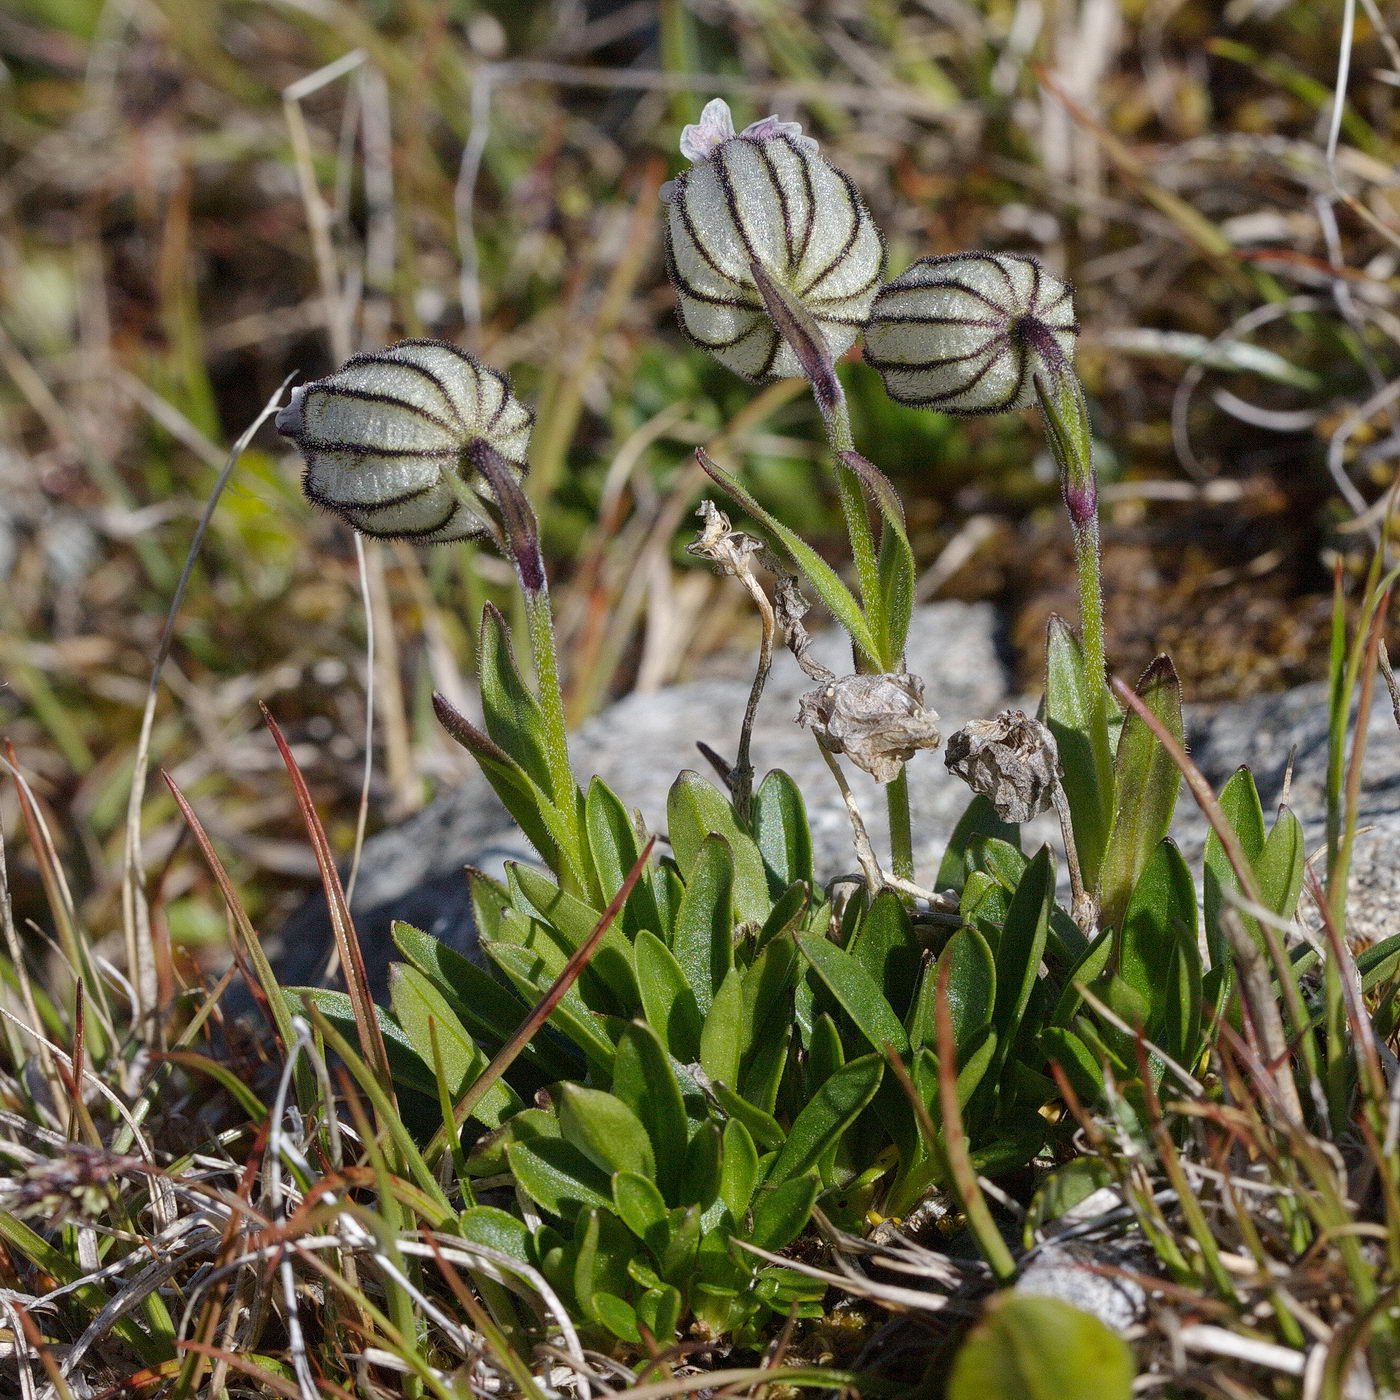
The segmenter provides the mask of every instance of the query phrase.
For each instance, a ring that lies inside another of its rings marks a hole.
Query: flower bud
[[[364,534],[433,544],[483,534],[486,521],[461,498],[454,476],[481,493],[481,481],[467,448],[483,440],[519,475],[526,470],[525,454],[533,419],[530,411],[510,394],[506,377],[457,347],[437,340],[406,340],[381,351],[356,355],[333,375],[297,388],[275,421],[278,431],[296,443],[307,463],[302,486],[311,502],[336,512]]]
[[[848,176],[822,159],[815,141],[802,135],[800,126],[771,116],[736,134],[727,104],[718,98],[706,105],[700,124],[685,127],[680,149],[694,164],[661,191],[668,207],[666,268],[677,290],[681,324],[689,338],[742,377],[757,381],[804,373],[800,359],[772,323],[752,270],[754,261],[812,317],[833,360],[849,348],[864,325],[884,269],[884,243]]]
[[[1049,729],[1018,710],[1006,710],[990,720],[974,720],[949,737],[944,757],[947,767],[977,793],[988,798],[1003,822],[1025,823],[1051,805],[1060,773],[1057,746]]]
[[[1071,285],[1047,273],[1036,258],[1026,254],[969,253],[922,258],[878,292],[867,329],[865,360],[880,373],[890,396],[903,403],[958,414],[992,413],[1028,407],[1035,402],[1034,378],[1055,381],[1071,363],[1077,331]]]

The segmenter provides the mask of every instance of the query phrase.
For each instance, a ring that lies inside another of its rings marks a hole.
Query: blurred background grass
[[[681,341],[661,263],[658,186],[678,168],[677,131],[711,95],[727,96],[740,124],[772,111],[801,120],[867,195],[898,271],[916,256],[976,246],[1036,251],[1077,283],[1085,374],[1103,443],[1111,656],[1126,674],[1170,648],[1196,699],[1282,685],[1320,673],[1330,567],[1370,547],[1355,512],[1385,493],[1399,448],[1400,52],[1370,0],[1355,7],[1347,99],[1328,160],[1345,7],[1273,0],[651,0],[348,5],[331,0],[11,0],[0,18],[0,714],[16,759],[48,808],[90,929],[114,928],[124,801],[151,658],[192,532],[228,449],[288,374],[320,376],[350,351],[421,333],[458,340],[505,369],[539,413],[531,488],[545,523],[576,718],[618,694],[729,665],[752,624],[737,592],[682,554],[700,484],[690,450],[714,437],[766,503],[840,559],[839,526],[811,407],[791,383],[755,392]],[[365,609],[349,533],[303,504],[294,456],[264,427],[223,496],[180,617],[152,749],[202,811],[255,915],[271,923],[313,871],[257,700],[286,726],[341,850],[352,840],[363,755]],[[847,365],[860,445],[905,495],[924,575],[922,596],[996,600],[1026,681],[1033,684],[1047,612],[1074,612],[1067,532],[1031,415],[959,422],[891,406],[863,366]],[[430,690],[470,697],[473,623],[484,597],[510,598],[505,567],[485,552],[373,550],[368,575],[379,640],[373,824],[401,815],[464,769],[431,718]],[[162,786],[152,784],[145,837],[170,935],[191,946],[223,935]],[[11,868],[23,914],[33,873],[22,849]]]

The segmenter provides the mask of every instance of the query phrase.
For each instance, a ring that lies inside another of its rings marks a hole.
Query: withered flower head
[[[307,463],[302,486],[311,502],[336,512],[362,533],[429,544],[484,534],[486,522],[460,496],[452,477],[489,496],[470,457],[469,447],[482,440],[519,476],[526,471],[526,450],[533,420],[530,411],[511,395],[506,376],[445,341],[407,340],[377,352],[355,355],[337,373],[298,388],[276,419],[277,430],[296,443]]]
[[[680,150],[694,165],[661,191],[667,206],[667,269],[678,295],[680,321],[687,335],[737,374],[755,381],[804,373],[797,354],[775,326],[752,268],[756,262],[780,291],[798,302],[815,322],[833,360],[847,350],[864,326],[884,269],[884,243],[850,178],[823,159],[814,140],[801,134],[801,126],[770,116],[736,134],[727,103],[717,98],[705,107],[700,123],[685,127]]]
[[[891,781],[917,750],[936,748],[940,742],[936,713],[923,708],[924,685],[921,677],[908,674],[861,674],[832,679],[801,696],[797,722],[811,728],[820,742],[833,753],[845,753],[855,764],[882,784]]]
[[[865,358],[881,375],[890,396],[901,402],[955,414],[984,414],[1028,407],[1035,402],[1034,377],[1056,379],[1071,363],[1078,331],[1070,284],[1049,274],[1034,257],[1024,254],[971,252],[920,259],[879,291],[867,329]]]
[[[1013,823],[1026,822],[1051,806],[1059,776],[1057,744],[1048,728],[1017,710],[1007,710],[988,720],[974,720],[949,737],[945,754],[945,765],[979,794],[988,797],[1001,819]]]

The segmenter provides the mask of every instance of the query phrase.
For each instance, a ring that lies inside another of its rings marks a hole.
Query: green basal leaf
[[[1020,1034],[1034,1034],[1034,1027],[1023,1024],[1023,1017],[1037,981],[1048,935],[1049,914],[1054,895],[1054,869],[1049,847],[1044,845],[1028,865],[1012,899],[995,957],[996,969],[996,1000],[992,1018],[1004,1058]]]
[[[640,855],[641,846],[637,832],[623,803],[601,779],[595,776],[589,784],[585,801],[585,829],[588,841],[590,862],[600,898],[605,906],[617,894]],[[621,927],[626,933],[635,933],[642,928],[662,928],[651,882],[643,877],[635,885],[622,910]]]
[[[805,1077],[809,1094],[814,1092],[833,1074],[845,1064],[846,1057],[841,1035],[831,1014],[824,1012],[815,1017],[808,1051]]]
[[[683,1063],[692,1063],[698,1058],[703,1020],[695,993],[677,959],[651,930],[641,930],[634,941],[633,953],[640,998],[646,1019],[670,1054]]]
[[[990,1023],[997,994],[996,966],[990,946],[975,928],[963,927],[952,935],[935,964],[930,965],[920,992],[921,1003],[914,1011],[915,1021],[911,1023],[911,1042],[936,1048],[936,992],[944,968],[948,968],[947,995],[958,1059],[962,1061],[968,1048]]]
[[[740,1077],[736,1087],[754,1103],[771,1111],[776,1098],[791,1039],[796,983],[803,971],[795,943],[787,936],[768,944],[743,974],[743,1006],[740,1051]]]
[[[802,795],[793,779],[780,769],[767,774],[754,795],[751,822],[753,836],[768,874],[770,898],[777,900],[798,881],[810,886],[814,880],[811,836]]]
[[[715,1082],[710,1087],[710,1092],[724,1113],[730,1117],[742,1121],[758,1147],[766,1151],[774,1151],[781,1147],[786,1137],[780,1125],[773,1116],[723,1083]]]
[[[576,984],[567,990],[551,1014],[548,1022],[578,1046],[590,1063],[606,1075],[610,1074],[614,1053],[614,1046],[580,995]],[[483,943],[483,950],[533,1005],[544,996],[562,968],[562,964],[551,971],[548,963],[535,951],[506,942],[488,941]]]
[[[1070,970],[1050,1019],[1053,1024],[1068,1028],[1084,1000],[1074,984],[1090,987],[1106,972],[1118,943],[1113,929],[1104,929],[1087,948]]]
[[[720,986],[703,1025],[700,1046],[700,1063],[706,1074],[712,1078],[737,1086],[741,1056],[745,1042],[743,974],[740,968],[730,968]]]
[[[590,1301],[595,1319],[621,1341],[639,1345],[642,1341],[637,1315],[632,1306],[616,1295],[604,1290],[595,1290]]]
[[[447,1099],[456,1102],[489,1065],[489,1058],[475,1043],[442,994],[425,975],[408,965],[395,963],[390,968],[390,1001],[395,1017],[430,1072],[435,1063],[434,1040],[443,1069]],[[473,1110],[472,1116],[492,1130],[523,1107],[517,1095],[500,1079],[487,1090]]]
[[[903,1021],[912,1001],[922,959],[922,950],[903,901],[893,890],[881,890],[860,922],[847,950],[881,991],[896,1015]]]
[[[771,533],[832,614],[847,632],[870,663],[878,669],[882,666],[879,643],[870,630],[855,597],[821,556],[797,535],[763,508],[734,477],[702,456],[702,465],[710,477],[719,485],[748,513]]]
[[[702,1016],[708,1015],[715,994],[733,965],[733,930],[735,923],[733,900],[734,864],[730,845],[721,835],[705,835],[689,874],[675,925],[672,948]]]
[[[721,1159],[721,1129],[711,1121],[700,1125],[685,1150],[682,1170],[681,1203],[686,1206],[698,1206],[704,1212],[719,1199]]]
[[[1002,821],[987,798],[978,794],[971,801],[956,825],[950,838],[934,884],[935,888],[961,894],[969,876],[977,866],[974,847],[983,838],[996,838],[1018,849],[1020,837],[1019,827]]]
[[[1136,1370],[1132,1354],[1120,1337],[1095,1316],[1057,1298],[1019,1295],[1013,1291],[995,1295],[978,1325],[968,1335],[954,1358],[947,1389],[948,1400],[1091,1400],[1130,1400]]]
[[[1101,1061],[1075,1032],[1064,1026],[1054,1025],[1042,1028],[1039,1035],[1040,1046],[1047,1061],[1060,1066],[1078,1097],[1086,1107],[1095,1107],[1102,1102],[1104,1094],[1104,1080]]]
[[[1115,809],[1099,882],[1103,926],[1119,927],[1134,889],[1153,854],[1169,830],[1181,781],[1180,772],[1155,734],[1134,710],[1124,716],[1115,762]],[[1177,741],[1184,744],[1180,681],[1168,656],[1157,656],[1137,684],[1137,694]]]
[[[606,1319],[606,1305],[600,1310],[599,1301],[610,1297],[622,1306],[623,1311],[611,1310],[614,1320],[631,1319],[632,1335],[639,1340],[631,1310],[619,1295],[631,1289],[626,1265],[635,1247],[630,1233],[612,1212],[593,1209],[581,1215],[575,1227],[574,1246],[573,1292],[584,1314],[589,1320],[612,1329]]]
[[[618,1215],[628,1227],[650,1250],[658,1260],[663,1256],[670,1235],[666,1205],[655,1183],[647,1177],[631,1172],[619,1172],[613,1175],[613,1198]]]
[[[808,914],[812,896],[811,888],[807,884],[798,883],[791,886],[778,897],[753,943],[754,961],[779,936],[796,928],[802,923]]]
[[[1080,638],[1062,619],[1052,616],[1048,629],[1045,722],[1056,739],[1081,869],[1087,886],[1096,889],[1114,810],[1114,778],[1109,728],[1110,700],[1104,677],[1089,675]]]
[[[578,1147],[559,1139],[540,1137],[524,1141],[507,1141],[505,1151],[511,1174],[530,1198],[543,1209],[563,1219],[572,1219],[582,1210],[592,1208],[611,1209],[610,1181]]]
[[[1221,923],[1221,912],[1227,906],[1228,892],[1239,893],[1239,883],[1224,848],[1212,829],[1207,836],[1204,855],[1204,898],[1205,936],[1212,969],[1220,972],[1221,994],[1225,994],[1230,984],[1232,963],[1228,937]],[[1246,767],[1240,767],[1231,776],[1220,793],[1220,806],[1252,868],[1257,867],[1266,839],[1264,817],[1254,778]],[[1257,931],[1254,921],[1243,915],[1246,928]]]
[[[558,1092],[559,1119],[565,1140],[576,1146],[601,1170],[608,1175],[620,1171],[631,1171],[650,1178],[655,1178],[656,1166],[650,1138],[638,1116],[616,1095],[574,1083],[562,1085]]]
[[[654,1028],[641,1022],[634,1022],[625,1029],[619,1041],[613,1063],[612,1092],[627,1105],[646,1130],[656,1163],[655,1180],[665,1200],[672,1205],[680,1202],[682,1154],[690,1134],[690,1120],[672,1064]]]
[[[1189,868],[1172,840],[1163,840],[1150,857],[1126,909],[1119,946],[1118,975],[1138,993],[1146,1009],[1144,1029],[1148,1038],[1180,1062],[1193,1063],[1202,1050],[1202,969],[1198,938],[1196,892]]]
[[[900,1055],[908,1054],[909,1044],[904,1027],[870,975],[856,958],[843,951],[819,934],[797,934],[797,943],[814,969],[873,1049],[882,1054],[888,1044]]]
[[[430,1062],[420,1057],[414,1043],[389,1010],[376,1005],[375,1010],[394,1080],[436,1099],[436,1083]],[[286,1005],[295,1015],[304,1015],[303,997],[313,1002],[336,1030],[352,1040],[357,1034],[353,1004],[348,994],[324,988],[284,987],[282,992]]]
[[[1294,917],[1303,883],[1306,855],[1303,829],[1296,815],[1285,808],[1280,813],[1266,839],[1259,857],[1253,864],[1262,900],[1283,919],[1290,920]]]
[[[740,1120],[731,1117],[724,1127],[722,1135],[719,1194],[735,1221],[744,1221],[751,1199],[761,1177],[757,1150],[753,1138]]]
[[[705,841],[712,835],[722,837],[729,849],[734,908],[739,919],[761,924],[768,916],[772,904],[763,857],[753,839],[739,827],[729,799],[714,786],[695,772],[682,772],[669,792],[667,808],[668,832],[676,864],[688,884],[700,860]]]
[[[1026,870],[1029,860],[1019,847],[988,834],[974,839],[971,848],[971,856],[977,869],[985,872],[1009,893],[1014,892]]]
[[[761,1190],[753,1204],[753,1225],[747,1237],[753,1244],[771,1251],[781,1250],[795,1240],[808,1223],[821,1187],[815,1175],[807,1174],[794,1177],[770,1189]]]
[[[664,1344],[677,1333],[683,1305],[682,1295],[677,1289],[664,1284],[657,1288],[649,1289],[638,1301],[635,1309],[638,1322],[645,1327],[654,1341]]]
[[[1112,1168],[1102,1159],[1094,1157],[1078,1157],[1050,1172],[1037,1187],[1027,1214],[1023,1234],[1023,1247],[1029,1249],[1036,1243],[1042,1230],[1062,1218],[1100,1188],[1113,1185],[1114,1179]]]
[[[829,1076],[798,1115],[769,1173],[768,1181],[773,1187],[814,1170],[825,1152],[839,1143],[842,1136],[873,1097],[884,1075],[883,1055],[872,1053],[849,1062]]]
[[[464,1210],[458,1218],[457,1232],[465,1240],[496,1250],[521,1263],[534,1266],[535,1259],[530,1229],[520,1218],[496,1207],[476,1205]]]
[[[539,871],[518,862],[507,862],[508,883],[517,891],[528,908],[536,912],[566,956],[572,955],[594,932],[602,913],[565,891]],[[636,1007],[639,997],[629,940],[615,923],[606,930],[587,966],[581,972],[578,983],[582,995],[596,1010],[615,1015],[626,1015]]]
[[[497,608],[488,602],[483,609],[478,656],[478,672],[485,728],[491,739],[515,761],[541,790],[549,793],[552,787],[545,737],[547,725],[543,709],[520,675],[506,621]]]

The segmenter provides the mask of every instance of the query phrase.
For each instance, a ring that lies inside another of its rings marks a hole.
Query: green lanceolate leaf
[[[1103,925],[1119,928],[1130,898],[1153,853],[1168,833],[1182,777],[1165,748],[1137,713],[1131,710],[1124,718],[1115,761],[1115,809],[1099,883]],[[1149,666],[1136,686],[1138,695],[1178,742],[1184,743],[1180,682],[1169,658],[1160,654]]]
[[[898,1017],[904,1018],[912,1000],[922,958],[922,951],[907,910],[901,898],[892,890],[883,890],[874,899],[861,921],[847,949],[881,991]]]
[[[760,1175],[758,1155],[753,1138],[740,1120],[732,1118],[724,1125],[721,1144],[721,1160],[719,1193],[735,1222],[743,1222]]]
[[[1239,893],[1239,883],[1224,848],[1212,829],[1207,837],[1204,856],[1204,908],[1206,939],[1213,969],[1224,970],[1231,966],[1228,940],[1220,921],[1230,892]],[[1241,767],[1233,773],[1220,793],[1219,801],[1223,814],[1232,828],[1251,867],[1256,866],[1262,854],[1266,838],[1263,813],[1254,779],[1247,767]],[[1253,927],[1253,920],[1246,919],[1246,927]]]
[[[706,1091],[728,1117],[737,1119],[743,1123],[758,1146],[765,1151],[775,1151],[782,1146],[786,1136],[778,1122],[771,1114],[721,1082],[714,1082]]]
[[[669,1058],[655,1029],[643,1023],[634,1022],[621,1034],[613,1064],[612,1092],[630,1108],[647,1132],[656,1165],[655,1179],[663,1197],[672,1206],[680,1203],[679,1195],[683,1152],[689,1137],[689,1121],[682,1093]]]
[[[1105,929],[1089,945],[1071,968],[1051,1017],[1052,1024],[1068,1027],[1082,1004],[1083,999],[1075,984],[1091,987],[1107,970],[1114,954],[1117,942],[1115,930]]]
[[[1292,811],[1284,809],[1280,813],[1265,841],[1263,849],[1254,867],[1261,897],[1282,919],[1289,920],[1295,915],[1304,877],[1305,858],[1304,833],[1300,822]]]
[[[1114,810],[1114,777],[1109,734],[1109,696],[1104,677],[1089,675],[1082,645],[1076,633],[1059,617],[1051,617],[1048,633],[1045,720],[1056,740],[1081,868],[1087,887],[1096,889]]]
[[[821,1185],[813,1173],[791,1178],[773,1188],[761,1190],[753,1205],[753,1226],[747,1237],[754,1244],[771,1251],[780,1250],[795,1240],[808,1223]]]
[[[908,1054],[909,1044],[904,1027],[875,982],[858,960],[818,934],[797,934],[798,945],[818,975],[873,1049],[882,1054],[888,1044],[900,1055]]]
[[[1188,1067],[1201,1053],[1202,970],[1198,939],[1196,893],[1190,870],[1173,841],[1165,840],[1153,852],[1129,902],[1123,922],[1119,947],[1118,974],[1140,997],[1146,1009],[1144,1028],[1148,1038]]]
[[[483,714],[486,730],[492,739],[521,766],[539,788],[547,792],[552,790],[545,736],[547,729],[543,709],[520,675],[505,619],[493,604],[487,603],[483,610],[479,646],[478,665]]]
[[[692,988],[701,1016],[708,1014],[716,992],[733,965],[733,884],[735,870],[729,843],[719,835],[704,836],[676,917],[673,951],[688,984]]]
[[[574,1042],[591,1063],[606,1073],[610,1073],[614,1052],[613,1045],[580,995],[576,984],[568,989],[550,1015],[549,1022]],[[562,968],[562,962],[551,971],[551,964],[535,951],[503,941],[483,942],[483,950],[530,1002],[532,1006],[541,1000]]]
[[[993,837],[1019,849],[1019,827],[1001,820],[989,800],[978,794],[971,801],[956,824],[941,862],[935,882],[935,888],[961,894],[969,875],[977,868],[976,847],[982,838]]]
[[[833,1147],[838,1145],[842,1136],[873,1097],[882,1079],[885,1061],[882,1054],[872,1052],[849,1062],[829,1076],[798,1115],[769,1173],[768,1184],[775,1186],[814,1170],[820,1158]]]
[[[717,1201],[719,1193],[721,1162],[721,1130],[714,1122],[702,1123],[692,1137],[683,1154],[681,1193],[681,1203],[685,1206],[697,1205],[703,1212]]]
[[[397,1020],[430,1071],[439,1057],[442,1065],[447,1098],[454,1102],[460,1099],[473,1081],[488,1067],[489,1059],[473,1040],[441,992],[419,970],[403,964],[392,964],[390,971],[390,1002]],[[472,1116],[489,1128],[494,1128],[523,1107],[517,1095],[502,1081],[496,1081],[475,1106]]]
[[[771,532],[798,570],[807,580],[828,609],[849,634],[870,663],[878,668],[882,665],[879,643],[871,631],[854,596],[824,559],[795,533],[762,508],[734,477],[720,468],[702,453],[698,453],[703,468],[744,510]]]
[[[963,1061],[969,1048],[991,1021],[997,993],[996,967],[992,951],[984,937],[975,928],[963,927],[952,935],[936,963],[930,964],[921,980],[919,1003],[910,1012],[910,1039],[913,1044],[937,1048],[936,993],[946,966],[947,972],[947,997],[959,1063]]]
[[[578,1147],[559,1139],[541,1137],[507,1142],[505,1150],[512,1176],[529,1197],[545,1210],[563,1219],[573,1219],[580,1210],[591,1208],[611,1209],[610,1180]]]
[[[805,808],[800,791],[791,777],[780,769],[768,773],[754,795],[751,823],[753,835],[768,873],[770,897],[776,900],[798,881],[810,885],[814,879],[811,836]]]
[[[737,1086],[740,1063],[745,1041],[743,975],[742,970],[732,966],[720,986],[705,1020],[701,1035],[700,1062],[706,1074],[719,1081]]]
[[[771,1112],[793,1036],[793,1007],[797,980],[802,974],[797,948],[791,938],[782,938],[766,945],[743,975],[743,1014],[740,1051],[740,1079],[736,1087],[755,1104]]]
[[[728,798],[698,774],[687,770],[679,776],[669,792],[667,807],[668,833],[676,863],[688,883],[701,857],[705,840],[713,834],[723,838],[729,846],[734,910],[739,918],[761,924],[771,908],[768,879],[762,855],[752,838],[739,827]]]
[[[1054,893],[1054,869],[1049,848],[1045,845],[1031,860],[1013,896],[996,954],[996,1000],[993,1016],[1003,1058],[1010,1050],[1023,1026],[1023,1017],[1037,981],[1048,935],[1049,915]]]
[[[495,1207],[485,1206],[473,1206],[462,1212],[458,1219],[458,1232],[465,1240],[494,1249],[524,1264],[533,1265],[534,1261],[530,1228],[517,1216]]]
[[[1130,1400],[1135,1370],[1132,1354],[1120,1337],[1095,1316],[1054,1297],[1025,1296],[1012,1292],[994,1296],[982,1320],[968,1335],[953,1361],[947,1392],[948,1400],[1079,1400]]]
[[[840,462],[856,474],[864,490],[873,498],[882,517],[878,564],[882,593],[880,615],[884,625],[881,640],[885,649],[881,669],[888,671],[896,670],[905,648],[914,599],[915,561],[907,533],[902,504],[891,483],[876,466],[857,452],[848,450],[837,454]]]
[[[618,1096],[574,1083],[562,1085],[559,1094],[559,1119],[564,1139],[578,1148],[596,1166],[609,1176],[614,1172],[629,1171],[650,1178],[655,1178],[656,1167],[650,1137],[637,1115]]]
[[[623,886],[641,851],[640,839],[622,802],[596,775],[590,782],[585,801],[585,828],[588,840],[590,862],[601,899],[606,905]],[[642,928],[659,929],[661,925],[651,882],[644,878],[636,883],[622,911],[621,925],[626,932],[633,933]]]
[[[640,998],[646,1019],[670,1054],[683,1063],[691,1063],[698,1058],[703,1019],[695,992],[678,960],[659,938],[649,930],[642,930],[635,939],[633,951]]]
[[[376,1005],[375,1010],[394,1080],[435,1098],[436,1086],[430,1060],[422,1060],[413,1041],[389,1010]],[[357,1033],[353,1003],[346,993],[323,988],[285,987],[281,990],[286,1004],[294,1014],[304,1015],[303,998],[311,1000],[337,1031],[352,1039]]]
[[[1101,1056],[1097,1055],[1076,1032],[1064,1026],[1052,1025],[1041,1028],[1038,1039],[1041,1049],[1047,1061],[1060,1066],[1073,1089],[1083,1104],[1090,1107],[1099,1105],[1103,1099],[1105,1088]]]
[[[651,1179],[633,1172],[619,1172],[613,1176],[613,1197],[618,1215],[633,1233],[648,1246],[658,1260],[664,1251],[669,1235],[666,1205],[656,1185]]]

